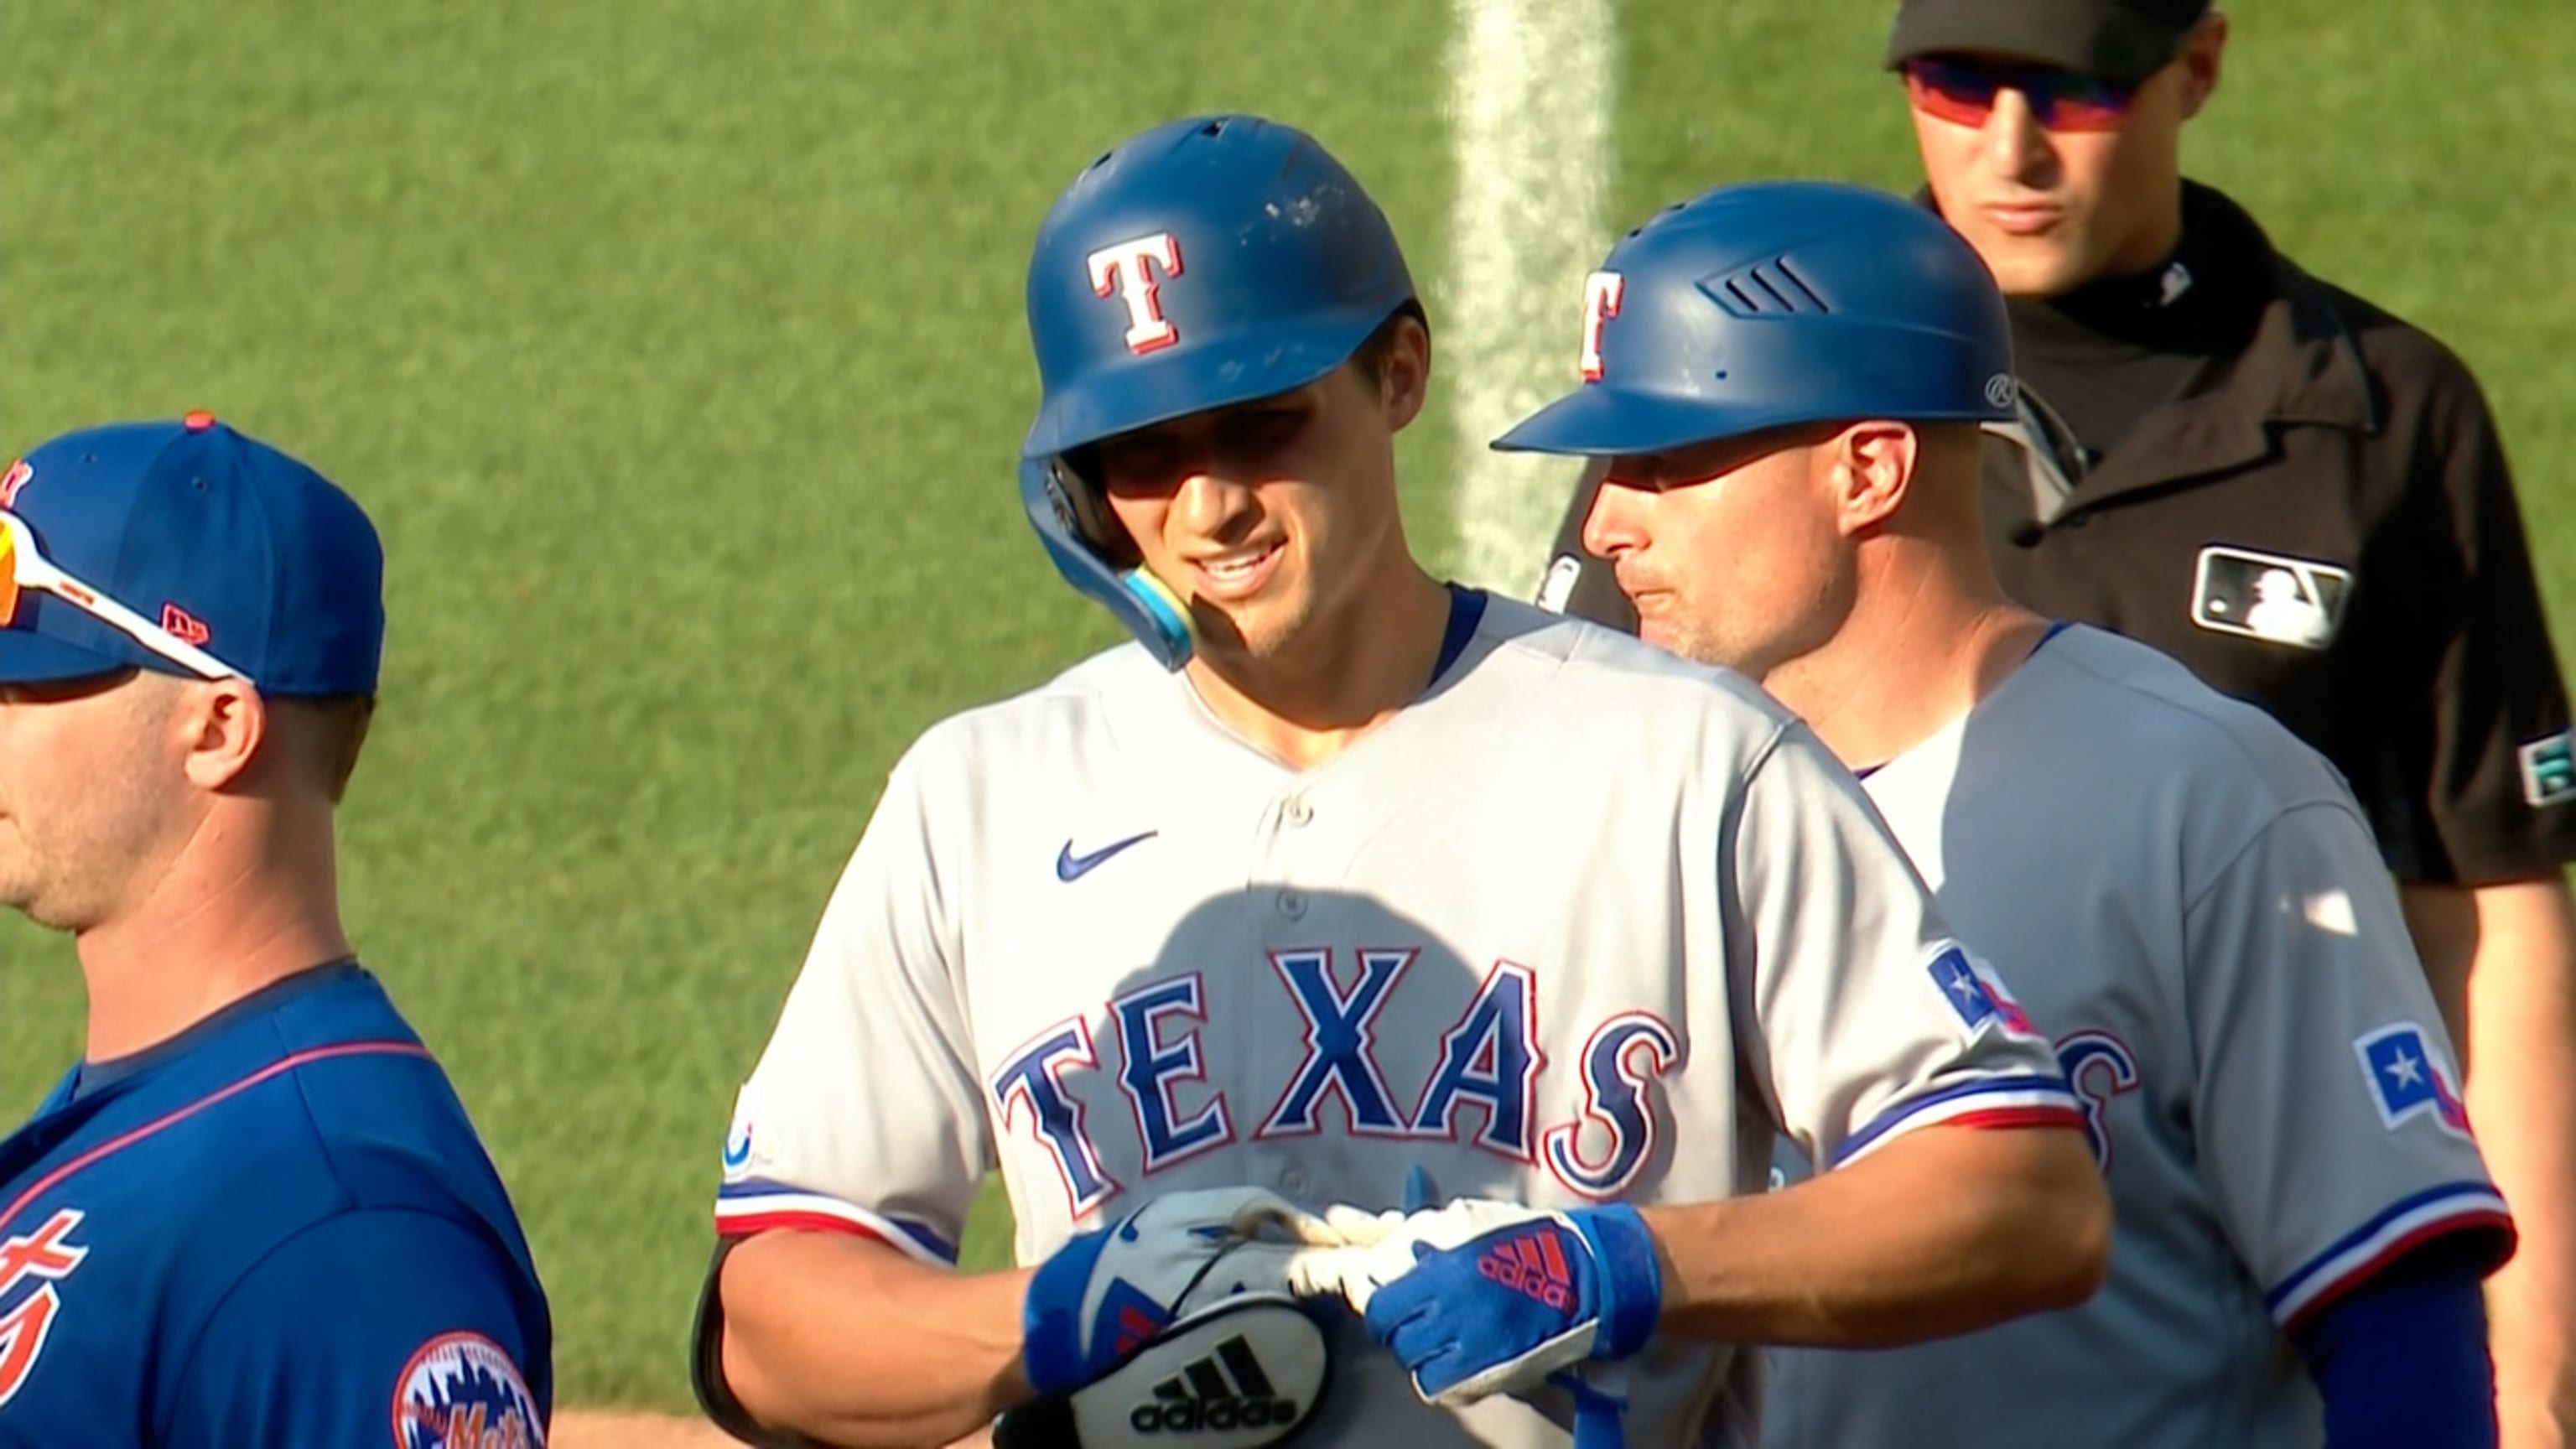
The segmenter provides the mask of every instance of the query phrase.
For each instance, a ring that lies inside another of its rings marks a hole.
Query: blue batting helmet
[[[1493,442],[1499,450],[1602,455],[1654,452],[1801,423],[1878,418],[1912,421],[2006,421],[2014,417],[2015,386],[2006,310],[1991,275],[1973,249],[1935,214],[1895,196],[1853,185],[1776,181],[1720,188],[1668,209],[1625,236],[1585,285],[1583,384]]]
[[[1124,556],[1131,548],[1066,455],[1118,433],[1299,388],[1339,367],[1390,316],[1415,300],[1415,290],[1392,229],[1357,181],[1317,141],[1295,129],[1250,115],[1194,117],[1156,127],[1113,148],[1076,177],[1040,225],[1027,281],[1027,314],[1044,395],[1021,452],[1023,505],[1058,570],[1075,588],[1109,607],[1167,667],[1178,668],[1191,653],[1186,605]]]

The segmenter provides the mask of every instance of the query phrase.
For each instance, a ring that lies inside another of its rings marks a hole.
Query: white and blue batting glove
[[[1072,1238],[1038,1268],[1024,1297],[1024,1368],[1040,1394],[1070,1390],[1099,1379],[1186,1312],[1237,1293],[1287,1293],[1292,1241],[1319,1243],[1336,1241],[1322,1220],[1263,1189],[1244,1187],[1177,1192],[1148,1202],[1110,1225]]]
[[[1370,1335],[1403,1362],[1423,1400],[1455,1408],[1495,1394],[1531,1391],[1571,1365],[1627,1359],[1646,1344],[1661,1316],[1663,1283],[1652,1237],[1637,1211],[1624,1205],[1551,1211],[1491,1200],[1463,1199],[1423,1212],[1371,1214],[1336,1207],[1325,1215],[1332,1234],[1349,1246],[1307,1247],[1290,1255],[1290,1287],[1307,1296],[1339,1295],[1364,1317]]]

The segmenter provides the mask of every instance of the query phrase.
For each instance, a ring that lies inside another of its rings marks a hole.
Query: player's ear
[[[1906,500],[1922,454],[1922,441],[1915,427],[1903,422],[1872,420],[1852,424],[1837,432],[1824,446],[1838,526],[1846,537],[1886,522]]]
[[[235,677],[219,680],[190,682],[178,703],[174,720],[184,752],[183,766],[193,783],[208,791],[222,790],[238,781],[251,766],[268,736],[268,712],[253,686]]]
[[[1386,409],[1391,431],[1400,431],[1418,416],[1426,403],[1431,361],[1431,339],[1426,325],[1408,310],[1389,318],[1384,335],[1368,344],[1376,351],[1377,378],[1382,402]]]
[[[2212,9],[2186,38],[2178,59],[2183,68],[2181,114],[2186,119],[2196,116],[2217,89],[2222,71],[2223,52],[2228,33],[2228,19],[2225,13]]]

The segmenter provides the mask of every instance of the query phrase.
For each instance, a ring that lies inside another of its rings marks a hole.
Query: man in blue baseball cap
[[[0,1443],[118,1445],[382,1443],[411,1448],[542,1444],[552,1399],[548,1309],[510,1203],[447,1078],[353,952],[338,913],[333,820],[372,716],[384,631],[381,545],[360,506],[311,468],[201,412],[177,421],[104,426],[52,439],[0,473],[0,900],[74,939],[89,995],[86,1051],[23,1128],[0,1144]]]

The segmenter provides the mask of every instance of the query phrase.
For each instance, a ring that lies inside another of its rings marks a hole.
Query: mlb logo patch
[[[2467,1115],[2446,1061],[2430,1047],[2428,1035],[2414,1022],[2401,1022],[2371,1032],[2355,1041],[2355,1048],[2385,1126],[2392,1132],[2415,1117],[2430,1115],[2443,1130],[2464,1138],[2470,1135]]]
[[[2563,731],[2520,745],[2517,752],[2525,799],[2532,807],[2545,807],[2576,798],[2576,750],[2571,750],[2571,732]]]
[[[2192,622],[2205,629],[2307,650],[2322,650],[2329,645],[2338,629],[2352,582],[2351,570],[2336,565],[2223,545],[2211,545],[2199,553],[2192,592]]]
[[[1991,1024],[1999,1024],[2008,1032],[2024,1035],[2037,1034],[2029,1016],[1998,980],[1955,943],[1936,954],[1927,969],[1935,985],[1973,1037],[1981,1034]]]

